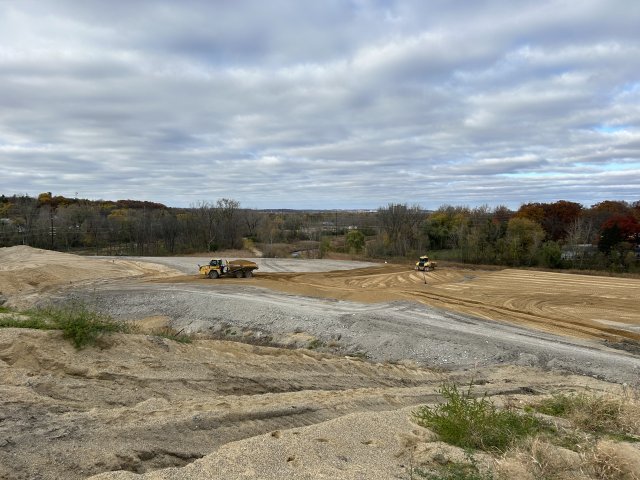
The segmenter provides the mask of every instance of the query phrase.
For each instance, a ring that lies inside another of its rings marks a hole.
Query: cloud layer
[[[419,203],[429,209],[443,204],[492,205],[567,199],[589,205],[606,198],[640,201],[640,3],[634,0],[534,1],[401,1],[369,0],[301,2],[291,0],[84,2],[58,0],[45,1],[0,2],[0,193],[42,193],[109,199],[138,198],[178,206],[224,197],[238,199],[243,206],[263,208],[373,208],[391,202]]]

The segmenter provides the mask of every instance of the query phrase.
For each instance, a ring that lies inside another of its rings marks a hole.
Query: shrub
[[[126,332],[130,330],[129,326],[120,322],[114,322],[110,317],[90,310],[82,304],[74,303],[61,307],[50,307],[26,312],[20,316],[16,316],[0,319],[0,327],[29,328],[47,330],[62,330],[64,338],[70,340],[76,348],[81,348],[87,345],[94,344],[101,334],[115,332]]]
[[[472,397],[472,386],[465,392],[460,392],[454,384],[444,384],[439,391],[447,401],[434,407],[424,406],[414,413],[417,423],[436,432],[444,442],[464,448],[487,450],[496,450],[502,452],[516,439],[534,434],[544,429],[543,424],[536,418],[529,414],[520,414],[511,410],[499,410],[485,395],[480,398]]]
[[[94,344],[98,337],[105,333],[121,332],[125,332],[129,331],[129,327],[125,324],[120,322],[115,322],[108,316],[90,310],[85,306],[81,304],[72,304],[59,308],[49,308],[44,310],[43,314],[49,317],[56,326],[58,328],[62,330],[64,338],[70,340],[76,348],[81,348],[87,345]]]

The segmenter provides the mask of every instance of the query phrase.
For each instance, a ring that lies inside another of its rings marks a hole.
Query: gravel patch
[[[287,295],[250,286],[234,285],[163,284],[133,283],[126,286],[106,284],[93,290],[76,290],[72,295],[121,320],[135,320],[157,315],[168,317],[174,329],[187,333],[202,332],[216,334],[227,331],[236,338],[249,331],[253,337],[282,337],[303,332],[319,340],[314,347],[330,345],[335,353],[363,356],[375,362],[412,360],[430,368],[455,369],[507,364],[527,365],[591,376],[609,381],[635,383],[640,373],[640,359],[631,353],[612,349],[596,343],[567,338],[464,315],[409,302],[393,302],[369,304]]]

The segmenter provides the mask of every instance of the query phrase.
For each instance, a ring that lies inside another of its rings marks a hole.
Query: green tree
[[[545,233],[541,225],[534,221],[524,218],[515,217],[509,220],[505,239],[502,243],[502,251],[504,260],[509,264],[514,266],[525,265],[532,265],[534,261],[537,251],[545,236]]]
[[[562,253],[561,248],[558,242],[552,241],[548,241],[543,244],[540,250],[540,260],[542,265],[546,267],[553,268],[560,268],[562,265]]]
[[[365,235],[361,231],[357,230],[353,230],[348,232],[345,242],[346,246],[349,251],[354,253],[358,253],[362,252],[365,244]]]

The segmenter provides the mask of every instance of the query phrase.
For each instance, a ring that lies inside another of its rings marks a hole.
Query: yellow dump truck
[[[198,265],[200,274],[212,279],[218,278],[224,276],[229,276],[239,278],[248,278],[253,276],[253,272],[258,269],[258,265],[251,261],[239,259],[235,260],[212,259],[207,265]]]
[[[429,271],[435,269],[437,265],[437,262],[430,260],[428,256],[424,255],[426,256],[423,256],[419,257],[419,261],[415,263],[415,270],[424,271]]]

